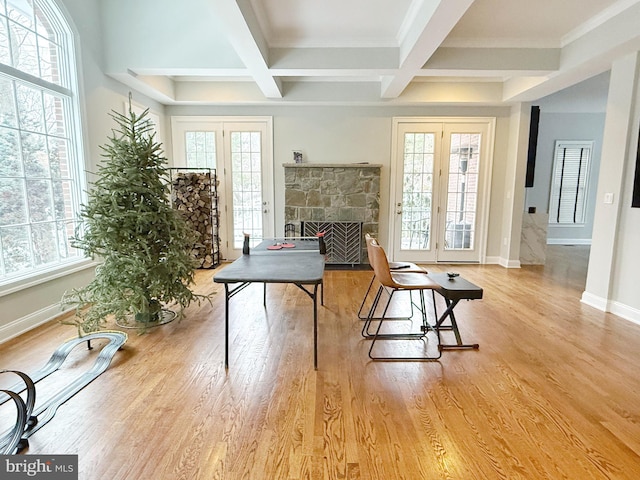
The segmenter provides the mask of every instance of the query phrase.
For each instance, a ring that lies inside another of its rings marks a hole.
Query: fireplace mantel
[[[339,163],[284,163],[282,167],[291,168],[382,168],[382,164],[357,163],[337,164]]]

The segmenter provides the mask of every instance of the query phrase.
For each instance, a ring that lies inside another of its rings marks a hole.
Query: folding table
[[[264,293],[265,297],[264,303],[266,307],[266,283],[290,283],[295,285],[306,293],[313,301],[314,368],[317,369],[317,307],[318,287],[322,288],[325,261],[325,257],[319,253],[318,239],[314,238],[266,239],[255,247],[251,248],[250,253],[239,258],[216,273],[213,279],[214,283],[222,283],[225,287],[225,368],[229,367],[229,299],[252,283],[265,283]]]

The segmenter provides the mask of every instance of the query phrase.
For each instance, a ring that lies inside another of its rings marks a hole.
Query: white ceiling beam
[[[196,82],[186,81],[177,83],[175,91],[176,93],[175,104],[190,105],[200,105],[204,104],[215,105],[249,105],[266,104],[278,100],[265,98],[262,92],[254,82],[224,82],[220,81],[212,82]]]
[[[561,50],[557,48],[463,48],[439,47],[424,65],[423,71],[450,70],[459,70],[463,76],[467,70],[483,71],[502,70],[508,73],[512,71],[539,71],[548,72],[557,71],[560,67]]]
[[[502,102],[503,91],[501,82],[443,82],[436,81],[432,82],[412,82],[403,92],[397,100],[405,104],[423,104],[428,103],[432,104],[461,105],[500,105]]]
[[[259,27],[257,20],[249,2],[245,0],[212,0],[215,9],[224,21],[230,43],[234,46],[237,54],[241,58],[247,69],[264,95],[268,98],[283,98],[281,81],[270,72],[268,64],[268,48],[267,43]]]
[[[432,1],[424,0],[415,11],[410,11],[407,16],[412,16],[412,21],[406,29],[406,33],[400,43],[399,70],[396,75],[385,77],[382,82],[381,98],[394,98],[400,95],[418,72],[444,40],[469,7],[476,0],[440,0],[435,7]]]
[[[139,75],[129,70],[124,73],[113,73],[109,75],[124,84],[157,101],[164,104],[172,104],[175,100],[175,91],[176,85],[172,80],[167,77],[161,76],[147,76]]]
[[[265,97],[254,82],[213,82],[191,81],[177,82],[175,88],[175,97],[170,103],[174,105],[276,105],[341,106],[348,105],[371,106],[418,106],[427,103],[435,105],[458,105],[469,104],[486,106],[502,104],[502,82],[468,82],[462,83],[440,82],[412,82],[399,97],[381,102],[379,95],[379,84],[375,82],[346,82],[339,79],[327,82],[309,80],[290,82],[283,78],[283,90],[286,100],[269,99]]]
[[[140,82],[139,78],[118,79],[161,103],[179,105],[276,105],[285,100],[267,99],[254,82],[224,81],[190,81],[186,80],[175,83],[175,93],[170,97],[160,94],[158,90],[149,88],[149,84]],[[359,80],[348,81],[343,78],[334,78],[326,82],[314,77],[306,77],[289,82],[283,77],[283,91],[286,97],[286,103],[292,105],[381,105],[378,82]],[[466,103],[478,105],[499,105],[503,103],[502,81],[487,82],[481,79],[477,82],[466,81],[462,82],[448,81],[412,82],[398,98],[384,100],[384,105],[414,105],[437,104],[460,105]]]

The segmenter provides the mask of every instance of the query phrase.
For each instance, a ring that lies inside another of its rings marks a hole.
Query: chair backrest
[[[389,287],[395,287],[396,284],[392,278],[387,257],[384,249],[380,246],[375,238],[369,237],[367,240],[367,245],[369,260],[378,281],[383,285]]]
[[[369,254],[370,243],[376,239],[368,233],[365,234],[365,239],[367,250],[367,254]]]
[[[371,251],[371,245],[372,241],[377,243],[377,239],[370,234],[371,233],[366,233],[365,235],[365,239],[367,250],[367,255],[369,260],[369,264],[373,267],[373,263],[370,259],[372,254]]]
[[[371,242],[375,240],[375,239],[370,233],[366,233],[365,235],[365,239],[367,250],[367,255],[369,259],[370,259],[371,256],[370,247]],[[371,260],[369,260],[369,264],[372,266]]]

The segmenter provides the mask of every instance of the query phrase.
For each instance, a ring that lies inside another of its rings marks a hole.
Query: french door
[[[273,201],[272,118],[172,117],[173,166],[191,168],[214,168],[217,174],[220,218],[219,234],[221,241],[221,258],[232,260],[241,255],[244,233],[249,233],[254,244],[262,239],[274,236]]]
[[[391,241],[394,260],[428,263],[441,262],[481,262],[484,256],[486,224],[485,207],[488,195],[486,186],[492,153],[494,120],[489,118],[441,119],[418,118],[394,119],[394,152],[392,178]]]

